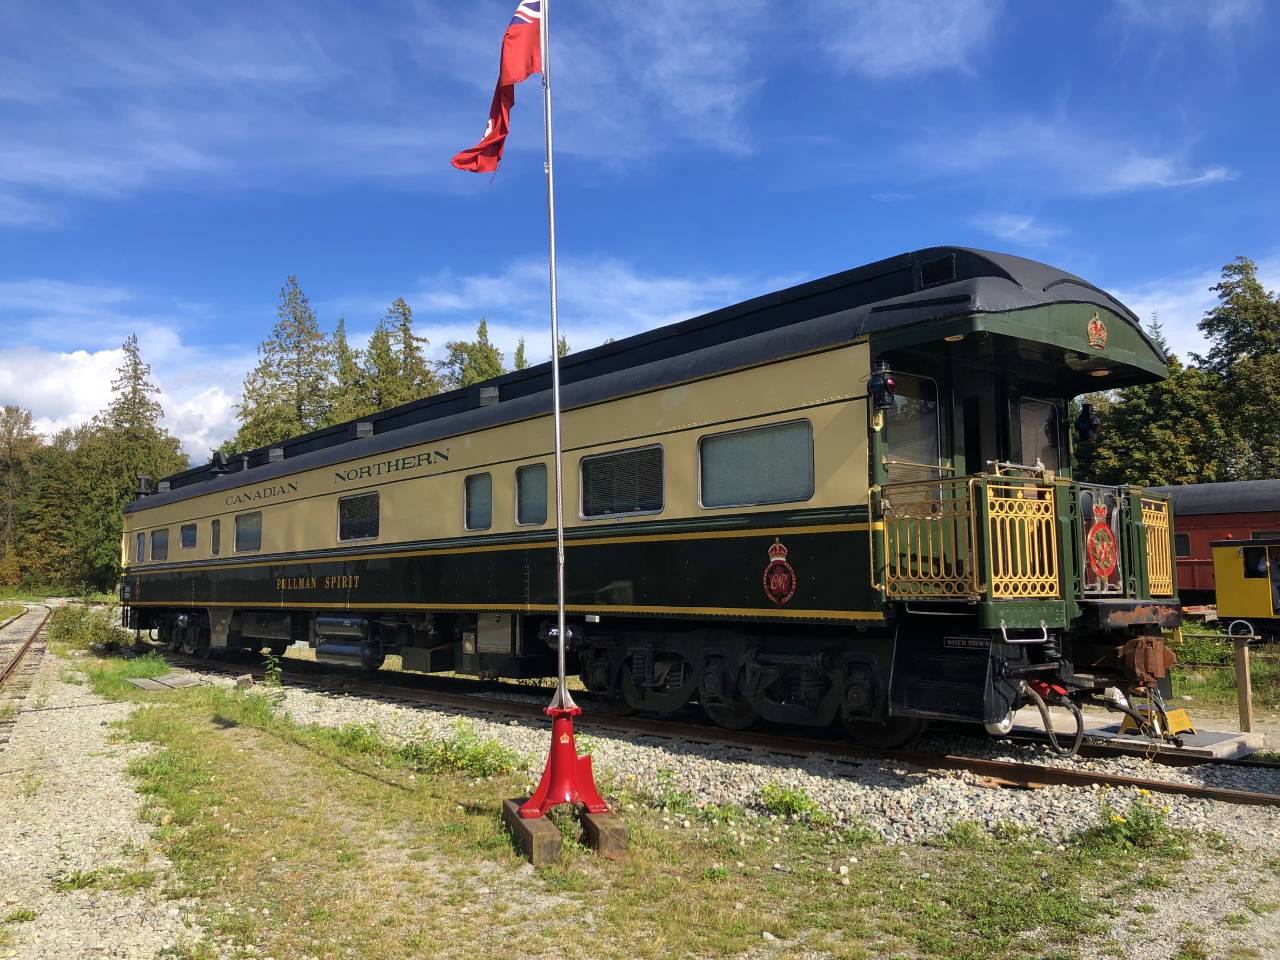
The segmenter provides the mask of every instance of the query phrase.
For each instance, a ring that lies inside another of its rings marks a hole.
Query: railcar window
[[[379,516],[380,510],[379,493],[374,492],[340,499],[338,504],[339,518],[338,540],[372,539],[379,535]]]
[[[145,533],[140,532],[136,534],[135,543],[135,552],[134,561],[140,563],[145,562],[146,558],[146,537]]]
[[[262,518],[261,511],[251,513],[235,515],[235,525],[234,548],[236,552],[247,552],[261,550]]]
[[[704,507],[738,506],[809,500],[814,490],[813,440],[811,423],[805,420],[742,430],[701,438],[700,445],[701,499]]]
[[[941,440],[937,384],[932,379],[909,374],[895,372],[896,389],[892,408],[886,411],[882,433],[888,456],[886,471],[891,482],[931,479],[941,475]]]
[[[194,522],[190,524],[185,524],[180,527],[180,545],[182,549],[192,549],[196,547],[197,543],[197,526]]]
[[[1250,535],[1251,539],[1276,538],[1280,538],[1280,531],[1267,531],[1252,531]]]
[[[1176,533],[1174,539],[1175,556],[1180,558],[1191,557],[1191,552],[1189,534],[1185,533]]]
[[[211,522],[211,555],[217,555],[220,553],[220,519],[213,519]]]
[[[581,514],[586,518],[660,512],[663,508],[663,454],[661,446],[650,446],[583,458],[580,464],[581,490]]]
[[[517,500],[517,523],[535,525],[546,523],[548,514],[548,496],[547,471],[545,463],[519,467],[516,472]]]
[[[465,525],[467,530],[488,530],[492,524],[492,481],[490,473],[467,476],[464,483],[465,489]]]
[[[1020,432],[1022,449],[1021,462],[1030,466],[1039,460],[1045,468],[1057,471],[1060,467],[1060,455],[1057,406],[1046,401],[1023,399],[1019,405]]]
[[[165,529],[152,530],[151,535],[150,552],[152,561],[161,562],[167,560],[168,548],[168,536],[169,532],[166,527]]]
[[[1266,578],[1268,574],[1266,547],[1246,547],[1242,549],[1244,572],[1244,577],[1252,579]]]

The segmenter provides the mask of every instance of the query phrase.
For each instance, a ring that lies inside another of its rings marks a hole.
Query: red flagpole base
[[[546,707],[544,712],[553,719],[552,740],[551,749],[541,782],[532,796],[519,809],[519,816],[525,819],[542,818],[552,807],[562,804],[583,804],[588,812],[594,814],[608,813],[609,809],[594,783],[590,755],[578,757],[576,750],[572,718],[582,712],[580,707]]]

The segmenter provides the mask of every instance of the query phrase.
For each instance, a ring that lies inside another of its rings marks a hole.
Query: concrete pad
[[[125,681],[138,688],[146,690],[155,690],[170,689],[169,687],[154,680],[149,678],[130,678]]]
[[[154,678],[156,682],[164,686],[174,689],[195,685],[201,682],[199,678],[189,673],[183,672],[172,672],[160,677]]]
[[[563,840],[560,830],[545,817],[530,819],[520,818],[519,808],[528,798],[504,799],[502,806],[502,816],[504,823],[526,857],[535,868],[552,864],[560,856]]]
[[[583,841],[599,855],[611,860],[620,858],[628,846],[628,831],[622,820],[611,813],[595,814],[589,813],[584,810],[579,818],[583,829]]]

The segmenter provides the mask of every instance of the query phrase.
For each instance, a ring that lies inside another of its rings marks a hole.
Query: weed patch
[[[56,649],[69,650],[93,650],[105,653],[116,652],[132,645],[133,637],[120,626],[119,607],[112,605],[92,606],[82,601],[55,608],[50,616],[46,631],[49,642]]]
[[[790,787],[774,782],[765,785],[760,792],[760,801],[765,810],[772,814],[790,817],[810,817],[819,812],[818,803],[804,790]]]

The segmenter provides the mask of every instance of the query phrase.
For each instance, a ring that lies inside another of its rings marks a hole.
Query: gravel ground
[[[760,789],[772,781],[805,790],[837,822],[860,823],[888,842],[916,841],[943,833],[958,821],[975,821],[987,827],[1011,823],[1055,840],[1096,823],[1101,796],[1098,789],[1058,787],[1027,791],[994,788],[968,772],[922,773],[879,762],[846,763],[816,754],[807,761],[754,749],[710,746],[592,729],[589,715],[578,724],[578,737],[588,739],[599,776],[614,787],[631,787],[657,794],[667,786],[690,792],[696,804],[732,803],[758,808]],[[396,738],[448,735],[460,717],[472,721],[481,736],[494,738],[527,759],[537,775],[548,745],[546,725],[476,712],[470,713],[383,701],[363,696],[288,688],[282,709],[299,721],[330,725],[350,723],[372,724]],[[1241,815],[1243,808],[1197,799],[1158,795],[1152,801],[1170,807],[1170,824],[1199,832],[1220,831],[1244,847],[1280,852],[1280,809],[1248,808],[1248,818]],[[1211,776],[1143,763],[1138,757],[1074,762],[1091,769],[1113,765],[1149,776],[1192,779]],[[1242,781],[1250,772],[1231,768],[1231,774],[1213,773],[1216,783],[1254,789],[1275,789],[1273,773],[1253,774],[1268,780]],[[1039,749],[996,743],[992,754],[1022,760]],[[1137,790],[1109,790],[1110,803],[1121,808],[1138,797]]]
[[[189,903],[162,897],[169,865],[150,838],[151,828],[139,819],[141,802],[124,770],[129,760],[146,752],[144,745],[110,743],[110,724],[128,713],[130,706],[107,702],[57,678],[64,662],[47,654],[32,685],[10,741],[0,757],[0,921],[17,911],[35,911],[33,920],[4,924],[15,945],[0,948],[0,957],[20,957],[24,960],[69,960],[73,958],[151,958],[167,947],[200,940],[202,933],[183,919]],[[60,891],[54,883],[72,871],[99,871],[110,879],[112,870],[155,872],[154,882],[136,890],[103,889],[101,885]]]

